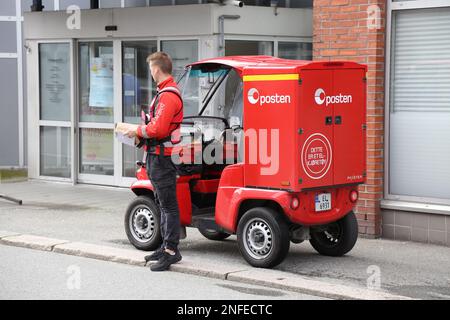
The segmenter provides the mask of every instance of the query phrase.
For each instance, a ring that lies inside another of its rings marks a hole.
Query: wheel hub
[[[153,213],[146,207],[137,207],[131,217],[131,221],[130,221],[132,233],[135,239],[141,242],[147,242],[155,233],[155,219]]]
[[[245,229],[245,246],[246,250],[253,258],[258,259],[263,259],[268,256],[271,251],[272,247],[272,232],[270,228],[267,223],[263,220],[259,219],[253,219],[246,224]]]

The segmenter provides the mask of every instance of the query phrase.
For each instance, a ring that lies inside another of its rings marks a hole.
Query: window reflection
[[[80,121],[85,122],[113,123],[113,118],[114,93],[113,86],[113,73],[114,69],[113,62],[113,47],[112,42],[91,42],[89,43],[80,43],[79,48],[79,67],[80,109]]]
[[[123,92],[122,96],[123,102],[123,122],[141,124],[141,110],[148,112],[150,103],[156,91],[156,85],[153,80],[146,59],[152,53],[157,51],[157,41],[129,41],[122,44],[122,70]],[[124,177],[135,177],[136,161],[143,161],[144,154],[143,150],[132,147],[127,145],[123,145],[123,171],[122,173]]]

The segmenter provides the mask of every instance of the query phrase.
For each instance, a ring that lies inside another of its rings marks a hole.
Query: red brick
[[[385,79],[385,0],[380,0],[314,0],[313,19],[314,60],[322,61],[335,60],[348,60],[367,64],[369,69],[367,75],[367,147],[367,171],[366,184],[359,186],[360,198],[355,209],[359,225],[359,232],[370,237],[375,237],[381,234],[380,200],[383,196],[384,184],[384,143]],[[368,14],[367,10],[370,5],[379,5],[381,10],[380,29],[369,29],[367,23]]]

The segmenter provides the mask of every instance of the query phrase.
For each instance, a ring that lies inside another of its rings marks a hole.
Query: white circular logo
[[[302,166],[305,173],[312,179],[317,180],[323,178],[328,172],[331,166],[332,160],[332,147],[330,142],[327,137],[320,133],[314,133],[308,137],[304,144],[302,148],[301,154],[302,160]]]
[[[322,105],[325,101],[325,97],[326,95],[324,90],[320,88],[316,90],[315,95],[315,101],[318,105]]]
[[[253,88],[248,91],[248,101],[252,104],[256,104],[259,100],[260,96],[258,90],[254,88]]]

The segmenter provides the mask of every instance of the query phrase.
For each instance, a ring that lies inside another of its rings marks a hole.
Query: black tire
[[[199,232],[206,238],[210,240],[219,241],[221,241],[231,236],[231,234],[214,230],[202,229],[198,228]]]
[[[266,207],[258,207],[249,210],[243,215],[238,224],[237,239],[239,250],[246,261],[252,266],[260,268],[272,268],[281,263],[285,258],[289,250],[290,245],[289,230],[288,225],[284,217],[274,210]]]
[[[124,221],[126,234],[129,240],[133,246],[140,250],[149,251],[153,251],[159,248],[162,243],[162,238],[160,228],[160,211],[154,200],[146,196],[139,196],[130,203],[127,209]]]
[[[355,215],[352,210],[346,216],[335,222],[329,225],[326,231],[318,232],[311,232],[311,236],[310,243],[315,250],[322,255],[335,257],[342,256],[349,252],[354,246],[358,237],[358,224]]]

